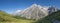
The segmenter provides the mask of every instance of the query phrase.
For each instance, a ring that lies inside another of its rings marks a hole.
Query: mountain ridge
[[[49,7],[45,8],[47,7],[35,4],[32,4],[31,6],[20,12],[20,16],[25,18],[32,19],[36,19],[37,20],[46,16],[50,13],[47,12],[52,11],[47,9],[49,9]],[[52,10],[56,10],[54,9],[56,8],[53,9],[52,7]]]

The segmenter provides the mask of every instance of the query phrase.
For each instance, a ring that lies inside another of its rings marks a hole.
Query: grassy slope
[[[0,23],[29,23],[33,22],[33,20],[29,20],[23,19],[17,19],[13,17],[9,14],[6,13],[2,11],[0,11]]]

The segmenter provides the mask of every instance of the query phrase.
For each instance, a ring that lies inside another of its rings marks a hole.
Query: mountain
[[[28,19],[36,19],[37,20],[45,17],[54,10],[57,10],[53,7],[51,7],[41,6],[36,4],[32,4],[31,6],[20,12],[19,11],[20,16]],[[49,13],[48,14],[48,12],[49,12]]]
[[[36,19],[36,20],[44,17],[48,15],[48,8],[45,8],[39,5],[35,4],[33,4],[33,5],[24,10],[20,12],[21,17],[27,18],[30,19]]]
[[[49,9],[49,14],[53,13],[51,12],[56,12],[58,9],[56,7],[53,6],[49,7],[48,11]]]

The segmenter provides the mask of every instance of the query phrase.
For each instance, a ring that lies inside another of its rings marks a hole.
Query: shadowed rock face
[[[42,18],[48,15],[48,7],[41,6],[36,4],[33,4],[33,5],[24,10],[20,12],[21,17],[23,17],[29,19],[36,19],[37,20]]]
[[[58,9],[52,6],[50,7],[49,8],[50,11],[49,12],[50,15],[52,12],[56,12]]]

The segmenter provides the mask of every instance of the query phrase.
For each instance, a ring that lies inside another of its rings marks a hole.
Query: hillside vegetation
[[[54,13],[50,14],[44,18],[39,20],[36,22],[34,23],[53,23],[53,21],[51,20],[55,19],[59,21],[60,21],[60,10],[56,11],[58,12],[52,12]]]
[[[30,23],[34,21],[32,20],[28,20],[20,18],[20,19],[15,18],[11,15],[5,12],[0,10],[0,23]]]

